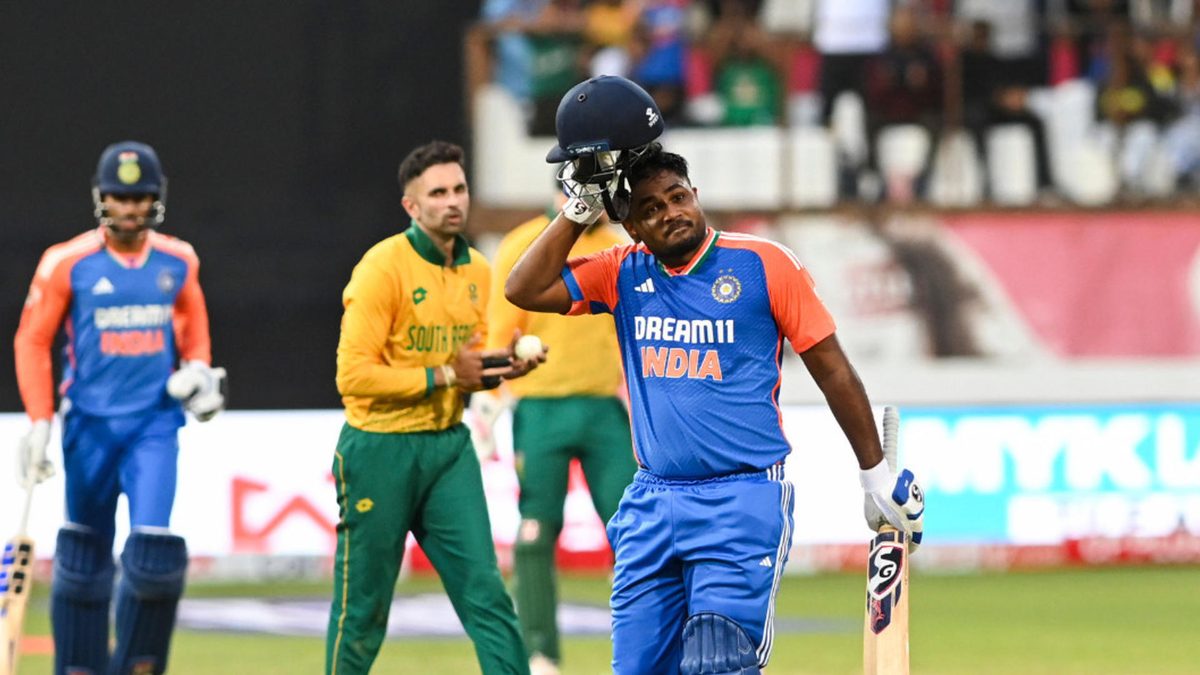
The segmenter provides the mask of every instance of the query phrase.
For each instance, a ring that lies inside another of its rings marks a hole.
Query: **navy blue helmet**
[[[162,223],[165,215],[167,180],[155,150],[148,145],[134,141],[123,141],[106,146],[99,159],[92,187],[95,214],[102,224],[107,224],[107,214],[102,201],[104,195],[153,195],[155,199],[149,226],[153,227]]]
[[[561,100],[556,115],[556,133],[558,144],[549,151],[546,158],[549,163],[567,162],[559,178],[568,177],[582,185],[600,186],[608,216],[618,223],[628,215],[629,190],[626,176],[630,167],[637,159],[664,131],[664,123],[659,108],[651,96],[636,83],[620,76],[602,75],[581,82],[568,91]]]

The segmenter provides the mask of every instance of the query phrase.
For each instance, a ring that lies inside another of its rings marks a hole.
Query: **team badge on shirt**
[[[741,284],[739,279],[731,274],[723,274],[714,281],[712,288],[712,297],[717,301],[724,304],[732,303],[739,298],[742,289]]]
[[[167,270],[163,270],[156,279],[157,286],[162,293],[169,293],[175,287],[175,281],[171,274]]]

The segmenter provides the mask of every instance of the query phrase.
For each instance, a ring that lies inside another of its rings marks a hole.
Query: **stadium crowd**
[[[563,93],[582,78],[615,73],[635,80],[654,96],[670,128],[767,126],[826,128],[835,145],[839,194],[844,198],[915,200],[929,197],[929,180],[939,152],[966,156],[980,173],[1026,174],[1036,188],[1034,204],[1140,202],[1200,195],[1200,2],[1193,0],[662,0],[484,0],[482,22],[490,36],[492,79],[523,104],[531,135],[553,135],[555,110]],[[1005,186],[989,179],[980,197],[996,199]],[[1069,188],[1070,184],[1111,185],[1110,191]],[[913,166],[898,182],[891,166]]]

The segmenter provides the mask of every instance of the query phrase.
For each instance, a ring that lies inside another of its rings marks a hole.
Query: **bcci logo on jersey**
[[[714,281],[711,292],[714,299],[718,302],[725,304],[731,303],[737,300],[740,296],[742,288],[739,279],[732,275],[728,274],[719,277]]]

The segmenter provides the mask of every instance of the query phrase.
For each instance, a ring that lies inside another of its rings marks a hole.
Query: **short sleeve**
[[[817,294],[813,279],[792,251],[781,245],[772,243],[759,248],[765,271],[772,313],[781,331],[788,339],[796,353],[801,353],[832,334],[836,328],[833,318]]]
[[[569,291],[572,305],[567,314],[571,315],[609,313],[615,310],[618,300],[617,282],[622,261],[633,251],[634,245],[615,246],[587,256],[570,259],[564,267],[562,277]]]

